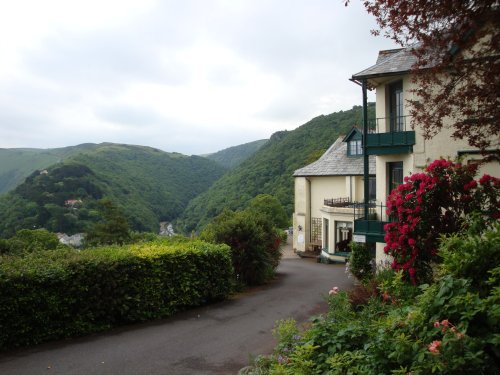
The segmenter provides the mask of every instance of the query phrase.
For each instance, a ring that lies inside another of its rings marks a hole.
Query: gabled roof
[[[376,64],[352,76],[352,80],[357,81],[363,79],[367,79],[400,74],[409,73],[416,60],[415,55],[411,52],[413,47],[388,50],[380,51]]]
[[[352,138],[356,137],[357,138],[362,137],[362,131],[358,128],[355,125],[347,134],[342,140],[342,142],[349,142]]]
[[[343,142],[344,137],[340,136],[334,143],[318,160],[302,168],[298,169],[294,172],[294,177],[317,176],[338,176],[359,175],[363,175],[363,157],[351,157],[347,156],[347,143]],[[369,175],[375,175],[375,156],[369,156]]]

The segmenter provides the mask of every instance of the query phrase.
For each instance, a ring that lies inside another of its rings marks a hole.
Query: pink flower
[[[411,280],[412,278],[413,280],[416,274],[416,272],[415,268],[411,267],[408,270]]]
[[[408,243],[410,246],[414,246],[416,243],[415,239],[411,238],[409,240],[408,238]]]
[[[466,190],[466,191],[477,187],[477,182],[475,180],[471,180],[471,181],[465,184],[464,186],[464,190]]]
[[[450,325],[448,320],[446,319],[441,321],[441,325],[446,326],[444,327],[448,327]]]
[[[485,185],[486,184],[493,179],[492,178],[490,175],[486,174],[484,174],[479,181],[481,185]]]
[[[428,350],[432,353],[435,354],[439,354],[439,348],[441,344],[441,341],[439,340],[435,340],[428,346]]]
[[[434,326],[435,328],[439,328],[440,326],[440,322],[439,321],[435,321],[434,324]]]
[[[330,296],[338,294],[339,290],[339,288],[337,287],[333,287],[329,292],[329,294]]]

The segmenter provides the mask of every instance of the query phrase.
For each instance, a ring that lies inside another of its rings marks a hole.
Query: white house
[[[384,259],[383,226],[387,218],[383,207],[391,190],[403,182],[403,177],[422,170],[434,159],[463,157],[465,162],[476,162],[482,158],[478,150],[468,145],[466,141],[453,139],[450,128],[445,129],[429,140],[425,140],[421,129],[411,127],[407,99],[413,99],[411,90],[414,86],[410,76],[410,70],[416,59],[408,49],[394,49],[396,50],[381,51],[374,65],[352,76],[351,80],[361,85],[363,92],[364,111],[366,115],[366,90],[371,89],[376,90],[376,119],[372,121],[366,120],[363,125],[366,147],[366,157],[375,157],[376,171],[376,204],[378,209],[372,204],[367,204],[362,219],[356,220],[354,233],[368,243],[376,242],[377,262]],[[500,177],[500,165],[496,162],[481,166],[480,173],[487,173],[496,177]]]
[[[357,206],[357,202],[362,202],[364,196],[362,142],[362,135],[360,129],[354,128],[344,137],[339,137],[327,151],[316,161],[295,171],[294,175],[295,185],[295,211],[293,217],[294,224],[293,247],[299,254],[310,251],[334,261],[344,261],[346,257],[347,245],[352,239],[354,217],[361,212]],[[371,186],[370,192],[372,199],[375,199],[375,157],[370,158],[369,182]]]

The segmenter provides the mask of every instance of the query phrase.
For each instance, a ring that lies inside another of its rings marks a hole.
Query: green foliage
[[[274,196],[267,194],[260,194],[251,200],[247,210],[249,213],[254,215],[262,221],[270,223],[277,228],[284,228],[288,227],[290,223],[290,219],[283,207],[278,200]]]
[[[357,243],[352,241],[349,245],[351,250],[348,265],[349,272],[355,276],[358,280],[363,281],[367,280],[373,277],[374,267],[374,259],[375,255],[372,250],[367,247],[366,244]]]
[[[0,239],[0,254],[17,255],[25,254],[37,251],[61,249],[66,249],[65,245],[60,244],[57,234],[51,233],[44,229],[31,230],[23,229],[24,230],[19,230],[15,236],[6,240]]]
[[[209,189],[191,201],[177,222],[176,228],[182,232],[189,233],[194,230],[199,231],[225,209],[238,210],[246,208],[251,200],[259,194],[269,194],[274,196],[284,208],[289,218],[293,211],[293,199],[294,191],[293,174],[295,170],[307,164],[308,158],[313,152],[322,149],[326,149],[342,134],[346,134],[353,125],[361,123],[362,119],[362,110],[361,106],[355,106],[351,110],[339,112],[324,116],[319,116],[294,130],[275,133],[268,142],[253,155],[214,183]],[[374,104],[370,104],[369,109],[370,117],[374,112]]]
[[[82,144],[80,145],[61,148],[47,149],[30,149],[26,148],[4,149],[0,149],[0,194],[7,192],[13,189],[22,182],[27,177],[37,170],[42,170],[71,156],[97,147],[95,144]]]
[[[282,224],[286,218],[283,214],[283,210],[279,203],[274,197],[267,195],[260,195],[253,199],[246,210],[236,212],[225,210],[209,224],[201,234],[202,239],[215,243],[223,243],[230,246],[232,253],[233,265],[236,275],[237,284],[255,285],[264,283],[274,276],[274,272],[278,265],[281,258],[281,242],[286,241],[285,232],[276,228],[277,224]]]
[[[110,144],[101,144],[90,147],[60,163],[47,168],[47,173],[34,172],[12,192],[0,197],[0,237],[9,237],[14,235],[17,230],[44,227],[50,231],[70,233],[86,232],[91,225],[99,220],[97,200],[105,197],[122,209],[133,230],[157,232],[160,221],[171,221],[181,213],[191,199],[206,189],[224,173],[224,169],[212,161],[201,157],[169,153],[146,147]],[[67,202],[76,200],[76,204]]]
[[[236,146],[231,147],[217,152],[212,154],[204,155],[205,157],[214,161],[228,169],[232,169],[239,165],[259,150],[269,140],[260,140]]]
[[[201,234],[200,239],[215,243],[223,243],[227,245],[231,248],[232,258],[232,262],[237,282],[248,285],[255,285],[264,283],[273,275],[273,261],[266,248],[265,235],[264,231],[257,223],[252,216],[245,212],[234,212],[226,210],[209,224]]]
[[[315,150],[311,152],[309,156],[305,162],[305,165],[308,165],[318,160],[327,150],[328,149],[318,149],[320,150]]]
[[[103,199],[99,201],[98,200],[100,216],[102,217],[102,221],[96,223],[89,229],[85,239],[86,246],[111,245],[116,244],[121,245],[130,242],[131,238],[129,226],[126,219],[121,210],[114,205],[109,199]]]
[[[391,192],[387,199],[387,213],[393,221],[384,225],[386,245],[383,250],[393,258],[392,267],[397,270],[403,270],[404,276],[415,283],[423,283],[432,280],[432,270],[431,263],[439,260],[439,253],[437,249],[440,236],[447,235],[460,231],[466,215],[476,211],[489,216],[491,220],[497,220],[500,216],[500,179],[485,174],[479,181],[474,180],[477,170],[477,164],[464,165],[447,160],[440,159],[434,161],[421,173],[416,173],[404,178],[404,182]]]
[[[179,310],[226,298],[231,291],[232,271],[230,249],[224,245],[213,245],[199,241],[179,242],[163,239],[152,242],[132,245],[124,247],[104,247],[77,252],[73,250],[41,251],[31,253],[23,257],[11,256],[0,256],[0,349],[39,343],[48,340],[81,335],[106,329],[112,326],[168,316]]]
[[[475,214],[466,218],[465,225],[465,235],[461,234],[450,235],[442,244],[440,248],[440,255],[443,259],[443,273],[452,275],[456,278],[462,278],[471,280],[473,287],[481,292],[489,288],[488,284],[488,280],[485,276],[491,268],[491,264],[500,264],[500,237],[497,232],[499,228],[497,224],[491,231],[483,231],[490,225],[483,216]]]
[[[255,361],[256,371],[261,374],[409,374],[420,375],[436,373],[443,374],[495,374],[500,372],[500,357],[498,328],[500,321],[500,261],[497,254],[500,224],[496,222],[488,226],[477,218],[469,219],[468,230],[441,240],[440,251],[443,255],[443,263],[440,267],[439,278],[434,284],[417,287],[404,281],[402,271],[385,270],[377,275],[375,281],[379,286],[379,293],[373,293],[364,308],[354,307],[348,294],[333,288],[328,298],[329,314],[315,318],[310,328],[300,333],[301,339],[294,343],[287,334],[281,333],[275,352],[272,356]],[[292,328],[281,322],[279,332],[292,332]],[[462,256],[465,261],[463,270],[459,261]]]

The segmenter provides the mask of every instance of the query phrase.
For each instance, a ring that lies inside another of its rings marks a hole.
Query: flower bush
[[[404,178],[404,182],[391,192],[387,200],[387,213],[393,222],[386,224],[384,228],[386,232],[385,239],[386,245],[383,251],[393,257],[392,267],[396,270],[403,270],[405,277],[415,283],[428,282],[432,276],[431,267],[431,261],[438,259],[438,241],[440,236],[458,232],[464,223],[464,215],[477,211],[494,219],[500,218],[499,194],[500,190],[500,179],[485,174],[478,182],[474,178],[477,172],[477,165],[473,164],[465,165],[441,159],[435,161],[428,166],[424,172],[414,174]]]

